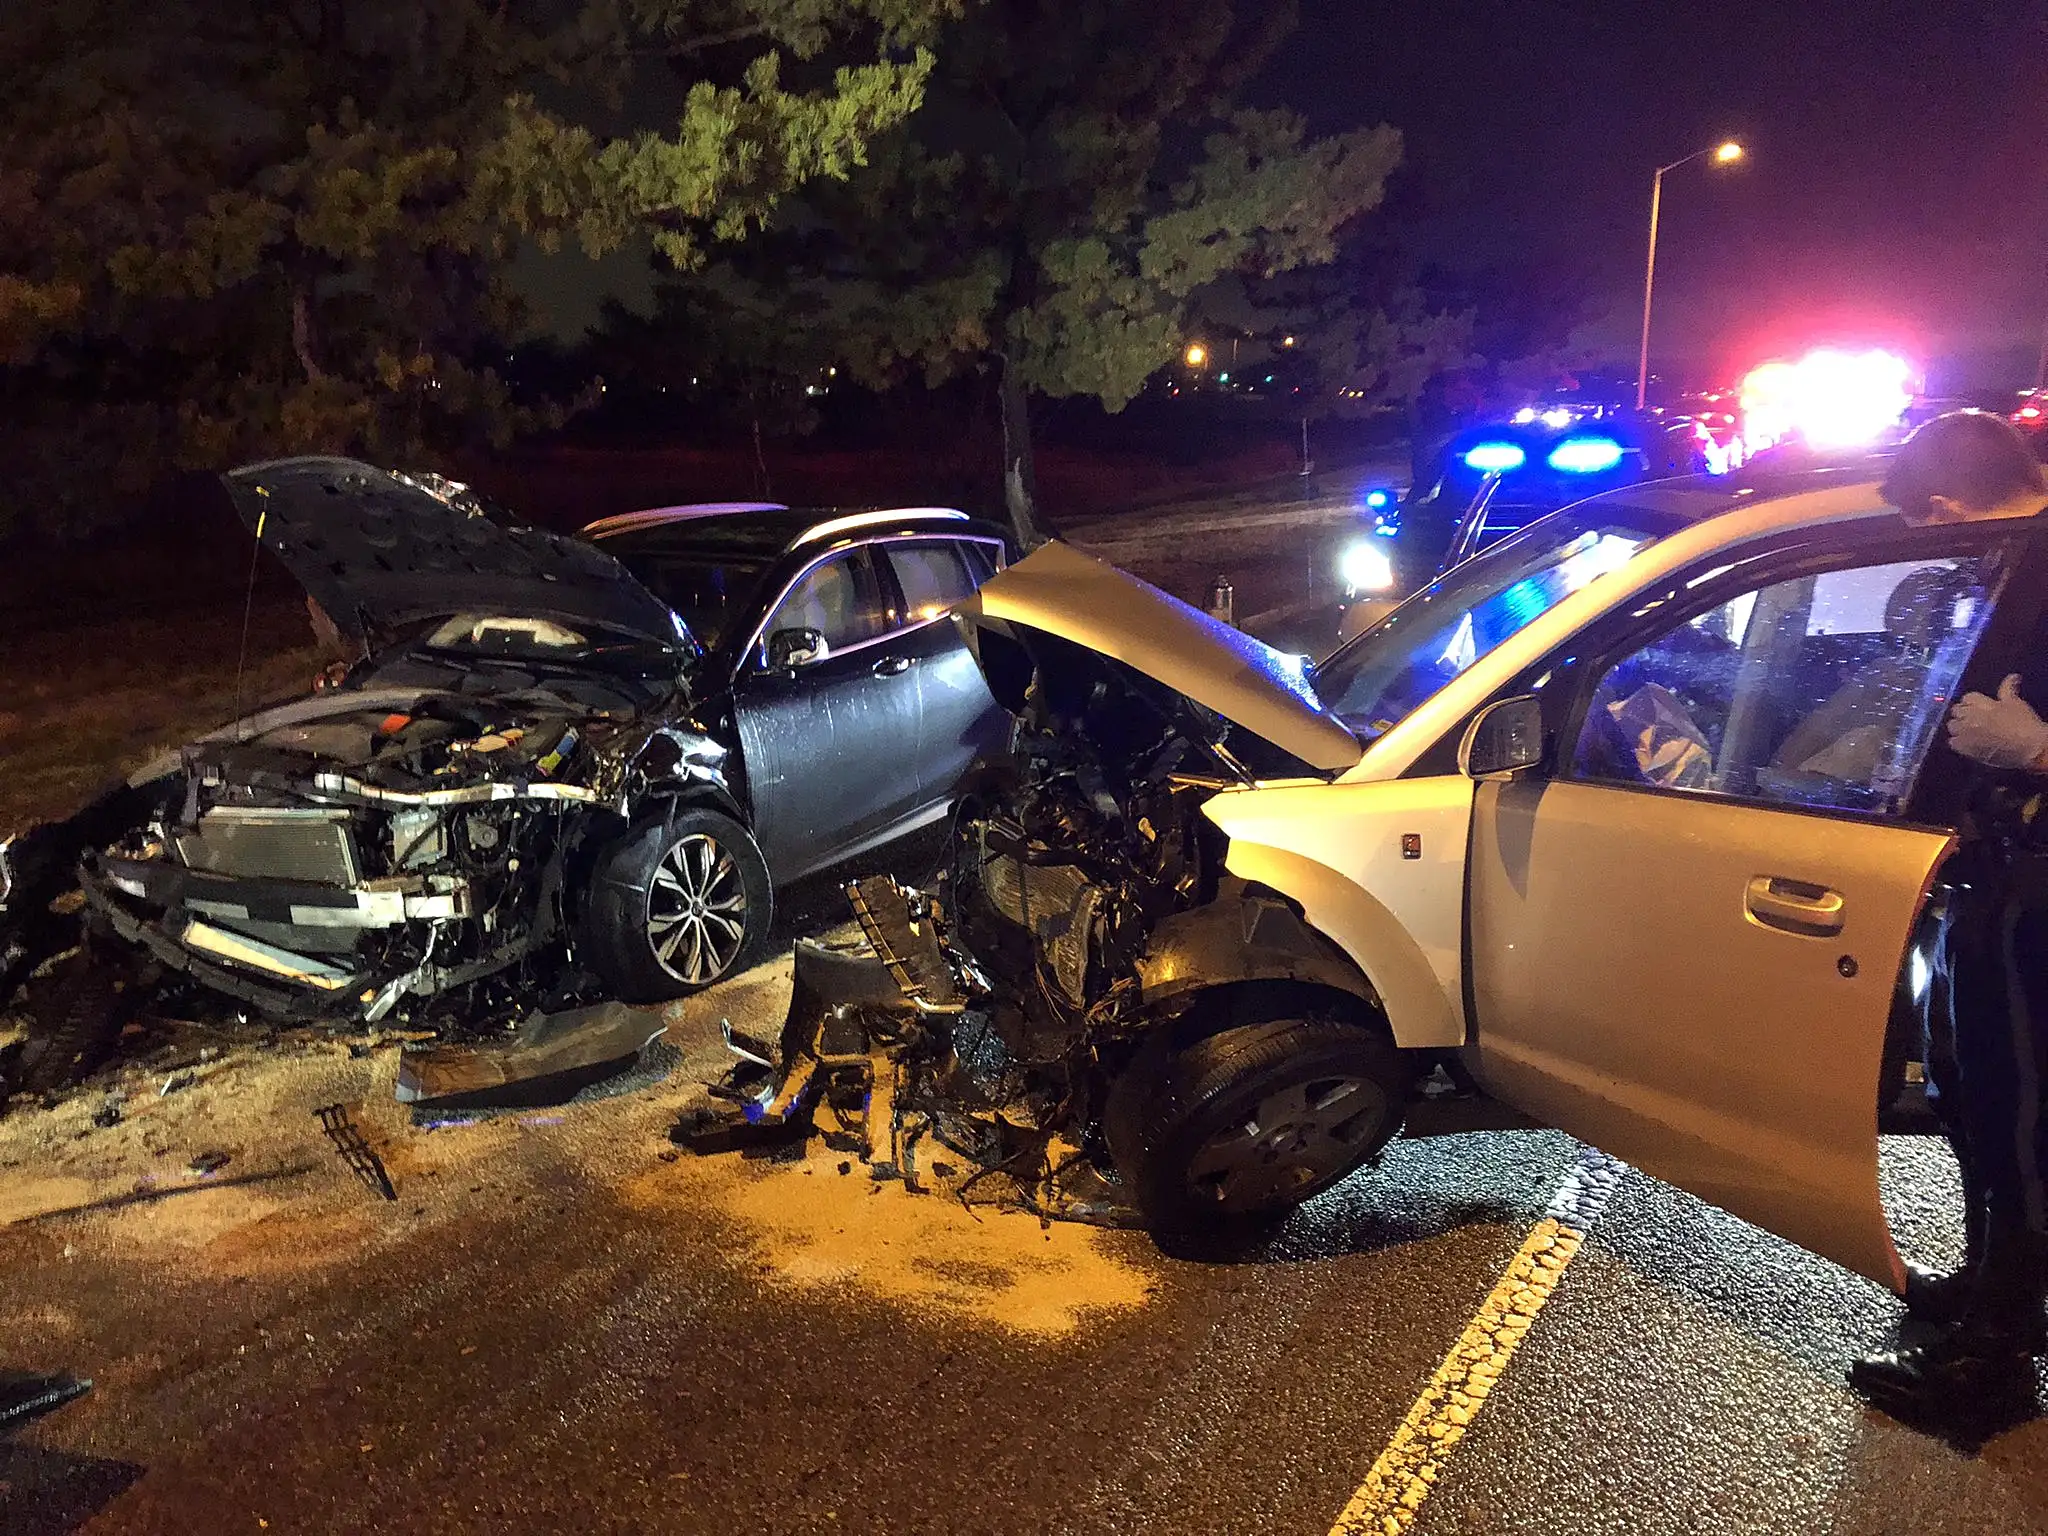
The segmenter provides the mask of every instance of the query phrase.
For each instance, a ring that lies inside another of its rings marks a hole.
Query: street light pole
[[[1648,245],[1640,341],[1636,406],[1639,411],[1646,408],[1652,306],[1661,202],[1661,186],[1664,175],[1710,153],[1718,164],[1728,164],[1740,159],[1744,152],[1739,144],[1730,141],[1703,149],[1656,169],[1653,176]]]

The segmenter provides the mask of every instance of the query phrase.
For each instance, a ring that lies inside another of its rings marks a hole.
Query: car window
[[[938,618],[972,593],[980,582],[967,564],[962,545],[952,540],[936,540],[928,542],[891,543],[883,547],[894,571],[905,606],[904,622],[914,624]]]
[[[768,561],[741,559],[657,545],[644,549],[627,539],[608,541],[604,547],[618,556],[631,573],[682,618],[693,636],[707,648],[716,647],[761,599],[757,593]]]
[[[1900,811],[1990,614],[2002,569],[1997,555],[1972,555],[1874,564],[1804,575],[1747,591],[1677,625],[1608,668],[1594,689],[1572,757],[1572,773],[1582,778],[1876,815]]]
[[[967,561],[972,579],[976,587],[990,580],[1000,567],[1000,547],[993,542],[980,540],[960,541],[958,546]]]
[[[1341,722],[1368,741],[1384,733],[1481,658],[1570,595],[1624,564],[1663,533],[1664,526],[1646,514],[1639,520],[1624,507],[1593,507],[1581,515],[1568,511],[1546,518],[1459,566],[1318,667],[1313,679],[1318,695]]]
[[[808,571],[781,601],[764,632],[803,628],[815,630],[824,638],[827,654],[876,638],[893,627],[887,604],[865,550],[854,549],[827,560]]]

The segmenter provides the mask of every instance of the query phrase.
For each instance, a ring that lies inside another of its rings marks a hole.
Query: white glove
[[[1949,743],[1960,756],[1995,768],[2024,769],[2048,753],[2048,725],[2019,694],[2017,674],[2004,678],[1995,699],[1975,692],[1964,696],[1953,709],[1949,721]]]

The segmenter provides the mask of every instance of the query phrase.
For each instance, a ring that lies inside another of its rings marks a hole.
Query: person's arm
[[[1955,706],[1949,721],[1950,746],[1960,755],[1991,767],[2022,771],[2048,778],[2048,723],[2019,695],[2017,674],[2005,677],[1995,697],[1974,693],[1965,695]]]

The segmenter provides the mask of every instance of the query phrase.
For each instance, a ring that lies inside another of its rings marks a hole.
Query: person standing
[[[1923,1341],[1867,1356],[1851,1365],[1850,1380],[1869,1400],[1901,1417],[2002,1416],[2031,1408],[2034,1397],[2033,1355],[2048,1348],[2048,1042],[2048,725],[2028,696],[2048,705],[2048,647],[2038,647],[2025,672],[2004,678],[1995,695],[1971,693],[1956,703],[1947,726],[1950,747],[1976,766],[1963,845],[1943,870],[1944,906],[1928,998],[1926,1056],[1930,1100],[1956,1152],[1964,1189],[1967,1254],[1961,1270],[1943,1276],[1909,1264],[1905,1299],[1910,1316],[1936,1329]],[[1980,412],[1954,412],[1921,426],[1896,457],[1882,490],[1910,523],[1930,524],[2033,518],[2048,511],[2048,480],[2026,441],[2006,420]]]

